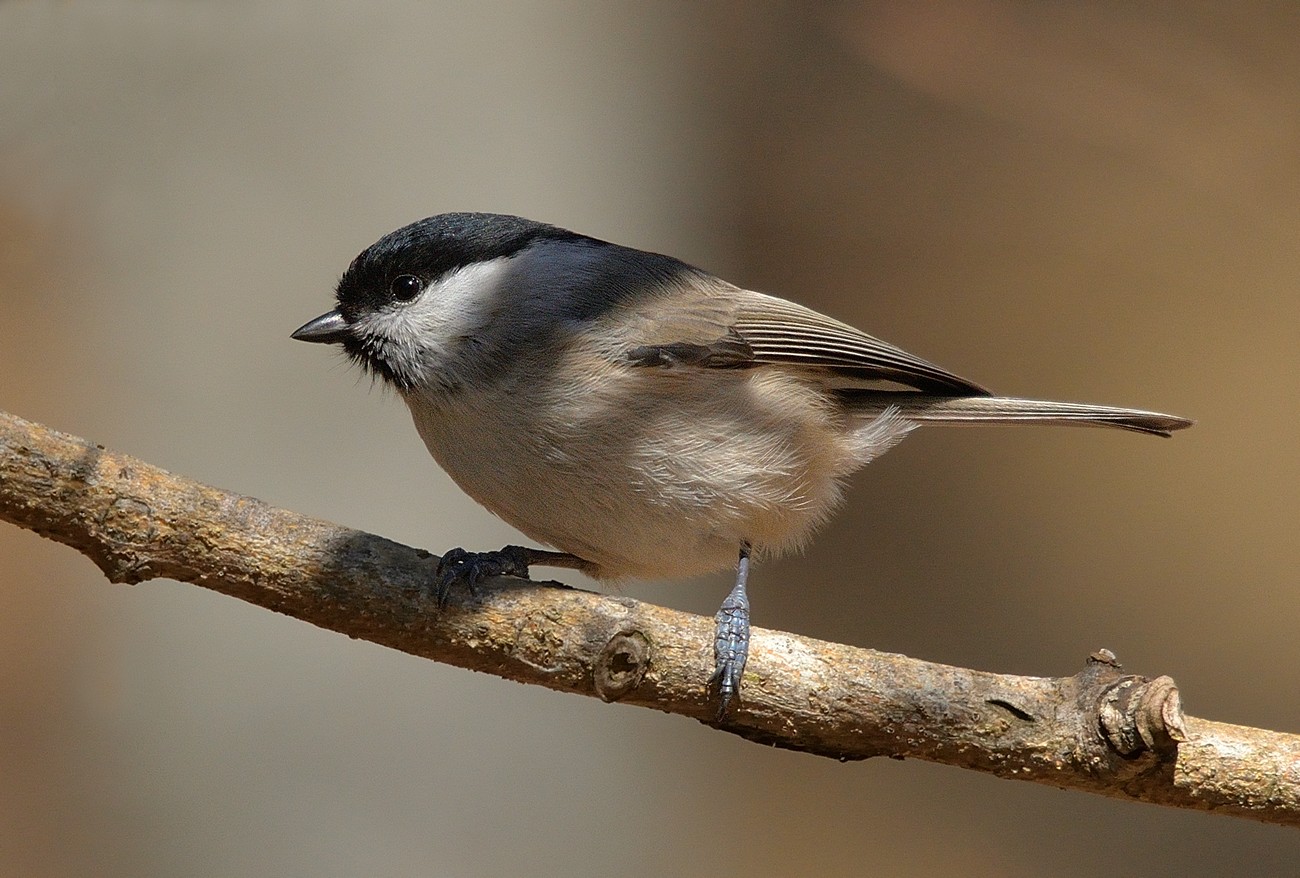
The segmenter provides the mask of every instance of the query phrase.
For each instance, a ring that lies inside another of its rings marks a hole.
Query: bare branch
[[[435,555],[193,482],[82,440],[0,413],[0,518],[83,551],[112,581],[132,583],[160,576],[189,582],[358,638],[438,661],[552,689],[631,703],[710,722],[714,712],[705,685],[712,668],[712,622],[706,619],[625,598],[497,581],[439,611],[428,589]],[[1171,806],[1217,811],[1274,823],[1300,825],[1300,737],[1185,717],[1172,679],[1125,676],[1109,652],[1097,652],[1078,675],[1065,678],[1016,677],[957,668],[755,628],[741,707],[722,724],[725,730],[764,743],[847,760],[881,756],[922,758],[1013,778]]]

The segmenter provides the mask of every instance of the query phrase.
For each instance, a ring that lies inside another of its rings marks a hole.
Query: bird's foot
[[[739,697],[741,682],[747,660],[750,638],[750,610],[746,587],[749,568],[749,548],[746,544],[741,551],[735,585],[715,615],[715,670],[710,679],[710,690],[716,693],[718,708],[715,719],[721,722],[733,700]]]
[[[500,576],[511,576],[527,580],[529,576],[530,557],[529,550],[518,546],[507,546],[496,552],[471,553],[459,548],[448,550],[441,558],[434,573],[434,594],[440,608],[446,606],[452,587],[462,583],[472,595],[477,595],[477,587],[484,578]]]
[[[748,654],[750,630],[748,609],[729,609],[725,603],[715,617],[715,670],[710,680],[710,687],[718,699],[717,721],[723,719],[732,701],[738,697]]]
[[[574,569],[593,575],[599,572],[594,564],[572,554],[517,546],[507,546],[498,551],[474,553],[458,548],[448,550],[439,561],[434,574],[434,595],[440,608],[445,606],[452,588],[462,583],[473,595],[477,595],[477,586],[483,579],[500,576],[510,576],[525,580],[529,579],[529,570],[532,565],[552,566]]]

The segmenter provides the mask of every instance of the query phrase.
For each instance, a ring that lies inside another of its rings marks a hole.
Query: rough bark
[[[436,555],[202,485],[88,442],[0,412],[0,518],[77,549],[91,558],[111,581],[133,583],[161,576],[192,583],[337,631],[426,658],[552,689],[644,706],[713,723],[714,709],[706,686],[712,667],[712,620],[617,596],[504,580],[485,583],[474,596],[457,591],[441,611],[429,587]],[[1126,675],[1110,653],[1099,650],[1074,677],[1056,678],[1009,676],[959,668],[755,628],[741,704],[718,727],[754,741],[845,760],[882,756],[921,758],[1013,778],[1170,806],[1222,812],[1268,822],[1300,825],[1300,737],[1184,716],[1173,680]]]

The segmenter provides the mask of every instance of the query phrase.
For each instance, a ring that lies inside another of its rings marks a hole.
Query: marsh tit
[[[337,307],[294,331],[293,339],[341,345],[350,358],[398,390],[429,452],[466,493],[524,534],[558,551],[513,547],[483,554],[451,549],[439,562],[435,586],[441,602],[452,585],[495,575],[527,576],[531,565],[570,567],[600,579],[683,577],[736,566],[735,584],[716,615],[714,689],[721,717],[739,690],[749,642],[749,561],[799,549],[840,504],[844,479],[923,425],[988,423],[1103,426],[1165,436],[1192,423],[1176,416],[1123,408],[1003,397],[850,326],[782,298],[742,289],[671,257],[625,247],[517,216],[451,212],[421,220],[385,236],[356,257],[337,285]]]

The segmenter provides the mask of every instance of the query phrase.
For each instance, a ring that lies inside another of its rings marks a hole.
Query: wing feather
[[[620,311],[618,319],[627,345],[626,354],[635,365],[711,368],[738,368],[768,364],[824,370],[856,382],[889,381],[929,393],[950,396],[991,396],[987,389],[849,325],[787,300],[739,288],[680,263],[678,270],[647,284],[645,294],[634,297],[635,306]]]
[[[743,291],[730,328],[752,348],[755,362],[827,367],[865,379],[893,381],[922,390],[959,395],[989,395],[987,389],[844,323],[794,303],[764,294]]]

